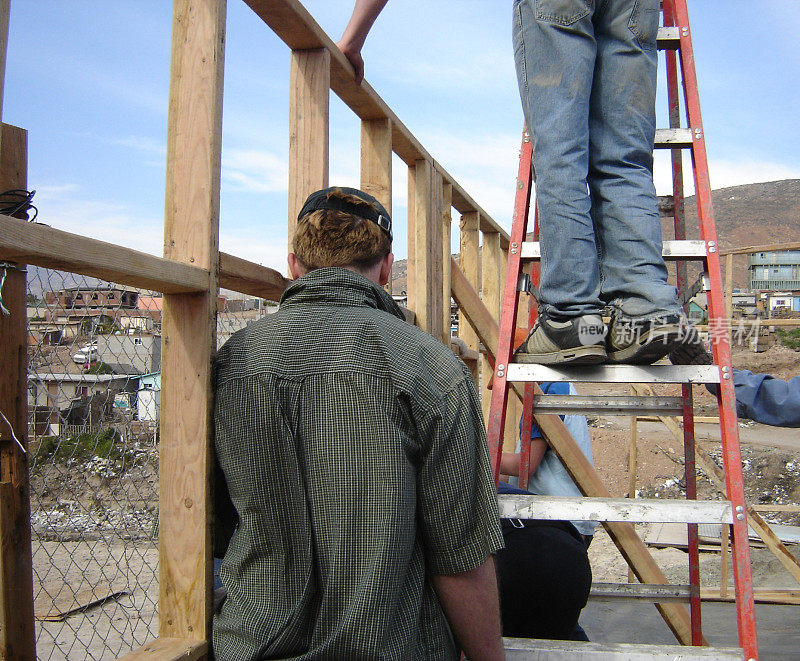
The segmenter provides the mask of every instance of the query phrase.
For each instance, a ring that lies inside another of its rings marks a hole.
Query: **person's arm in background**
[[[800,377],[795,377],[787,381],[763,374],[754,374],[746,370],[733,369],[733,373],[738,417],[750,419],[763,424],[785,427],[800,427]]]
[[[355,81],[360,84],[364,76],[364,64],[361,51],[367,36],[378,15],[389,0],[356,0],[352,15],[337,45],[353,66],[355,71]]]
[[[462,573],[432,575],[433,585],[456,640],[467,658],[473,661],[490,661],[504,659],[504,654],[498,605],[499,601],[494,559],[491,555],[484,563],[473,569]]]
[[[800,376],[786,381],[764,374],[755,374],[747,370],[733,369],[733,375],[738,417],[769,425],[785,427],[800,427]],[[674,364],[712,365],[714,360],[700,340],[684,344],[670,354],[670,361]],[[706,388],[716,396],[719,386],[707,383]]]
[[[533,475],[537,470],[548,447],[546,442],[543,438],[540,437],[531,439],[530,449],[529,476]],[[510,476],[519,476],[521,459],[521,453],[502,452],[501,459],[500,474]]]

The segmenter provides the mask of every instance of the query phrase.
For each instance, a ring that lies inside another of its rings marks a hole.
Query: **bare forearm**
[[[340,43],[360,51],[373,24],[388,0],[356,0],[353,13],[343,34]]]
[[[547,443],[541,438],[531,439],[528,475],[530,476],[535,473],[547,449]],[[505,475],[519,476],[520,472],[521,454],[517,453],[502,452],[500,472]]]
[[[360,83],[363,78],[364,66],[361,51],[367,36],[373,24],[388,0],[356,0],[353,12],[342,36],[337,45],[351,63],[354,69],[356,82]]]
[[[454,635],[467,657],[472,661],[494,661],[504,658],[499,608],[499,602],[494,561],[493,557],[489,557],[483,564],[472,570],[458,574],[433,576],[434,586]]]

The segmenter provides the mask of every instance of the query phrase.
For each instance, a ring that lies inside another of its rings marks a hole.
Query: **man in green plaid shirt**
[[[289,264],[295,280],[284,293],[279,311],[235,334],[218,353],[215,416],[217,458],[224,475],[216,489],[228,491],[238,520],[219,573],[228,595],[214,615],[213,643],[216,659],[457,659],[459,648],[473,661],[503,658],[493,553],[503,546],[480,409],[471,375],[449,348],[404,320],[402,312],[381,287],[389,280],[392,258],[390,216],[374,198],[354,189],[335,188],[312,194],[301,211]]]

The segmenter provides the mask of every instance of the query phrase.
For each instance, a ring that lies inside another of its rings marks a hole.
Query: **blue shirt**
[[[740,418],[747,418],[763,424],[786,427],[800,427],[800,376],[786,381],[763,374],[754,374],[746,370],[734,370],[734,381],[737,404],[737,412]]]
[[[536,471],[529,479],[528,490],[534,494],[573,497],[581,497],[582,494],[554,451],[548,446]],[[593,459],[590,436],[586,417],[582,415],[561,415],[563,422],[581,450],[593,466]],[[539,385],[546,394],[576,395],[577,391],[571,383],[561,382],[543,382]],[[593,535],[597,525],[595,521],[571,521],[582,535]],[[535,421],[532,426],[531,439],[543,437]],[[509,479],[512,485],[518,485],[518,478],[514,477]],[[521,441],[517,441],[516,452],[521,452]],[[522,426],[520,419],[520,431]]]

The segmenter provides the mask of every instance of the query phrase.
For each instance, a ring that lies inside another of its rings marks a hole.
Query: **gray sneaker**
[[[533,364],[598,364],[606,361],[605,337],[606,329],[601,317],[597,315],[586,315],[564,321],[540,317],[527,337],[514,356],[515,362]]]
[[[696,335],[696,331],[681,314],[672,314],[645,320],[633,320],[615,312],[611,319],[607,341],[609,362],[646,365],[653,363],[680,347],[692,334]]]

